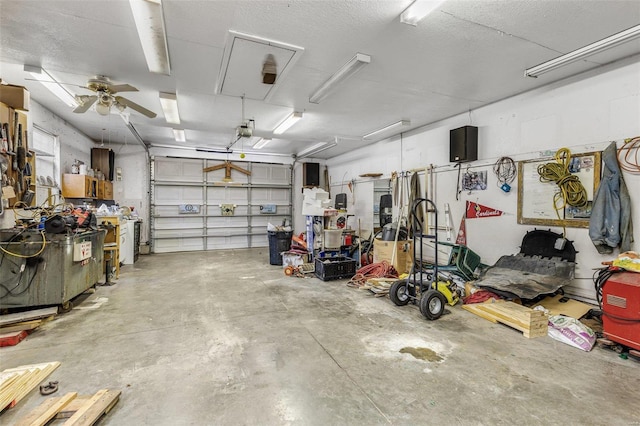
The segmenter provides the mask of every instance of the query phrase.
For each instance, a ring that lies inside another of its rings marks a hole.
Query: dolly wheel
[[[410,299],[409,296],[406,281],[396,281],[391,285],[389,292],[389,296],[392,302],[398,306],[402,306],[407,305]]]
[[[420,301],[420,311],[427,319],[432,320],[436,320],[443,314],[446,302],[446,299],[444,295],[438,291],[433,289],[429,289],[426,293],[424,293]]]

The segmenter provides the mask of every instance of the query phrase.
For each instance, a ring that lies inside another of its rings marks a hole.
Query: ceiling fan
[[[112,106],[123,112],[127,107],[144,115],[150,118],[155,118],[157,114],[128,99],[121,96],[116,96],[115,93],[139,91],[138,89],[128,84],[122,84],[116,85],[111,83],[110,79],[104,76],[97,76],[89,80],[85,88],[96,93],[95,95],[78,95],[75,97],[79,106],[72,111],[75,113],[85,113],[91,106],[95,104],[96,112],[101,115],[109,115]]]

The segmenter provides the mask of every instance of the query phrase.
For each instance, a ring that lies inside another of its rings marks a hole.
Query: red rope
[[[392,265],[387,261],[383,261],[378,263],[374,263],[364,266],[356,271],[356,273],[347,284],[348,285],[354,287],[360,287],[366,284],[367,280],[371,278],[398,278],[398,273]]]

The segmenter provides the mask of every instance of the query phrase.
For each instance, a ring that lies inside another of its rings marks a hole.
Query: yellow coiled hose
[[[555,182],[561,190],[554,195],[554,206],[560,218],[559,212],[567,206],[578,207],[585,207],[588,202],[588,197],[587,192],[577,176],[571,174],[569,170],[569,165],[571,161],[571,151],[567,148],[561,148],[555,154],[556,161],[539,165],[537,170],[540,177],[540,182]]]

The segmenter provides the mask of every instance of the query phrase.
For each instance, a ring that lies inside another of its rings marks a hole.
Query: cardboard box
[[[10,107],[19,110],[28,111],[30,103],[30,96],[29,92],[25,87],[12,85],[0,85],[0,101]]]
[[[391,263],[391,260],[395,249],[395,255],[393,265],[399,274],[405,273],[409,273],[413,262],[412,258],[413,254],[412,244],[412,240],[400,241],[394,244],[394,241],[385,241],[378,239],[374,239],[374,252],[373,259],[374,263],[380,262],[385,260]]]

